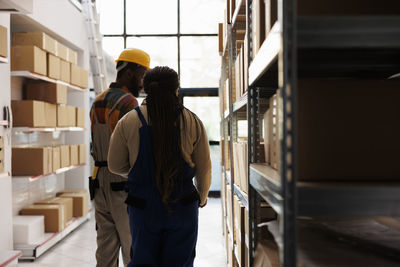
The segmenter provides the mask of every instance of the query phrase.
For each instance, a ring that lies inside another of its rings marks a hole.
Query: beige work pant
[[[118,265],[119,250],[122,248],[122,254],[124,265],[126,267],[130,260],[131,238],[129,224],[129,219],[127,211],[127,207],[124,202],[128,194],[124,191],[112,191],[109,183],[100,183],[100,188],[96,189],[94,201],[95,209],[95,216],[97,227],[97,248],[96,253],[97,267],[117,267]]]

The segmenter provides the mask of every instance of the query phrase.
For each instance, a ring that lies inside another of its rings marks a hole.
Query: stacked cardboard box
[[[83,127],[81,128],[85,127],[85,109],[81,108],[76,108],[76,126],[79,127]]]
[[[79,164],[85,164],[86,162],[86,145],[84,144],[80,144],[78,145],[79,157]]]
[[[71,106],[62,105],[58,105],[56,115],[57,113],[57,126],[60,127],[75,127],[76,125],[76,121],[77,117],[76,112],[76,108]]]
[[[64,220],[63,219],[64,228],[66,227],[68,222],[72,219],[73,215],[73,199],[71,198],[64,198],[56,197],[54,198],[49,198],[36,202],[35,205],[58,205],[63,206],[61,212],[63,212],[62,216]]]
[[[271,29],[277,21],[278,19],[278,5],[277,0],[264,0],[265,10],[265,36],[267,36]]]
[[[21,210],[20,215],[39,215],[44,216],[44,225],[45,232],[61,232],[64,228],[64,217],[63,219],[64,211],[64,205],[49,205],[31,205],[26,207]]]
[[[43,101],[53,104],[67,104],[67,87],[64,85],[56,83],[38,82],[28,82],[25,87],[26,89],[26,99],[30,100],[34,100]]]
[[[88,71],[77,66],[78,62],[78,56],[77,52],[56,41],[48,35],[42,32],[28,32],[24,33],[13,33],[13,42],[11,64],[11,70],[23,70],[32,72],[47,76],[52,79],[59,80],[78,86],[84,89],[88,87]]]
[[[70,149],[68,145],[64,145],[60,146],[60,164],[61,168],[64,168],[70,166]]]
[[[7,28],[0,26],[0,56],[3,57],[8,57],[8,37]]]
[[[283,119],[282,100],[280,96],[280,90],[278,90],[276,94],[271,97],[269,101],[269,107],[267,111],[264,115],[264,144],[265,158],[265,162],[273,168],[279,171],[281,163],[281,147],[280,143],[282,139],[283,131],[282,126]]]
[[[12,147],[12,174],[18,176],[28,176],[43,175],[48,174],[53,172],[53,155],[51,147]]]
[[[248,166],[247,162],[248,154],[247,140],[241,140],[241,141],[233,143],[233,163],[234,173],[235,179],[234,177],[234,182],[244,193],[248,193]]]
[[[42,75],[47,76],[47,63],[46,52],[36,46],[30,45],[15,45],[11,47],[11,71],[28,71]]]
[[[240,264],[240,266],[245,266],[245,262],[244,251],[246,246],[245,245],[245,240],[244,219],[244,212],[245,208],[244,207],[237,196],[234,196],[234,218],[235,216],[234,223],[236,240],[236,245],[238,257],[238,261]]]
[[[57,123],[56,110],[56,105],[40,101],[32,100],[20,100],[22,101],[12,100],[11,104],[13,115],[13,127],[56,127]]]
[[[79,163],[79,150],[78,145],[71,145],[69,146],[70,150],[70,165],[78,165]]]
[[[265,7],[264,0],[254,0],[252,3],[252,28],[253,32],[252,32],[253,56],[253,60],[261,46],[265,39],[265,32],[266,34],[265,25]]]
[[[61,168],[61,154],[60,147],[58,146],[54,146],[52,149],[52,154],[53,160],[52,158],[53,164],[53,169],[52,167],[53,172]]]
[[[72,198],[73,200],[73,216],[76,217],[80,217],[85,216],[88,212],[89,198],[88,194],[86,190],[76,190],[78,191],[70,192],[60,192],[56,195],[61,198]]]

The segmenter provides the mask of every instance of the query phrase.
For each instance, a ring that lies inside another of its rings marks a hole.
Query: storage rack
[[[261,199],[267,201],[280,217],[279,223],[269,223],[269,229],[279,247],[280,261],[281,266],[296,266],[299,262],[309,266],[324,266],[329,259],[338,264],[337,259],[333,260],[335,256],[318,258],[312,255],[318,253],[322,254],[321,247],[334,246],[343,258],[363,259],[363,252],[357,251],[357,245],[351,246],[339,240],[326,240],[323,235],[333,235],[324,228],[298,220],[298,216],[317,217],[335,216],[339,217],[400,216],[400,183],[366,182],[349,183],[345,182],[297,182],[297,103],[297,78],[385,78],[394,77],[399,71],[400,64],[393,59],[399,55],[400,41],[400,17],[390,16],[353,16],[331,17],[325,16],[311,17],[297,17],[297,0],[278,0],[279,11],[278,20],[272,28],[254,59],[250,62],[252,54],[252,27],[251,20],[252,0],[246,0],[246,32],[248,43],[248,81],[247,100],[244,96],[233,103],[232,90],[229,90],[229,106],[221,116],[221,139],[226,141],[231,140],[229,161],[233,164],[232,153],[232,143],[237,139],[237,121],[244,109],[247,113],[248,129],[248,159],[249,189],[248,198],[242,194],[231,181],[230,177],[234,175],[232,166],[229,172],[222,166],[222,173],[232,190],[232,196],[237,195],[248,211],[250,232],[249,241],[250,267],[253,263],[256,247],[261,234],[257,226],[260,221],[259,210]],[[281,143],[281,167],[280,172],[260,163],[260,115],[263,111],[259,104],[261,99],[267,99],[274,94],[280,87],[283,106],[283,137]],[[224,82],[227,78],[232,89],[232,66],[236,53],[235,33],[236,15],[227,28],[227,41],[223,49],[220,89],[219,94],[223,95]],[[371,262],[394,266],[399,257],[392,257],[391,261],[376,255],[367,255]],[[363,244],[363,239],[355,234],[356,238],[351,240],[357,244]],[[239,13],[242,1],[236,1],[235,15]],[[316,246],[315,251],[308,249],[311,243]],[[320,231],[317,236],[314,231]],[[363,49],[369,49],[368,53]]]

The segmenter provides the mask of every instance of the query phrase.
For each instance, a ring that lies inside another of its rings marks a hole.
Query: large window
[[[149,53],[151,58],[151,67],[159,65],[166,65],[174,69],[180,74],[181,88],[217,88],[220,74],[220,58],[218,54],[218,22],[223,21],[225,0],[148,0],[144,1],[130,0],[102,0],[98,2],[100,10],[100,30],[104,37],[103,46],[107,53],[116,58],[123,48],[134,47],[142,49]]]

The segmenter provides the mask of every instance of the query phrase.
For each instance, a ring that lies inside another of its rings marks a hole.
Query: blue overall
[[[169,204],[169,211],[162,202],[161,195],[156,185],[154,170],[154,165],[153,146],[151,134],[151,128],[145,120],[143,115],[138,106],[136,109],[143,126],[139,129],[140,141],[138,156],[136,161],[128,176],[128,181],[126,188],[128,195],[127,201],[130,226],[130,230],[132,238],[131,255],[131,261],[127,267],[139,266],[182,267],[193,266],[198,228],[198,213],[199,197],[192,180],[195,174],[195,169],[190,167],[181,156],[181,161],[183,165],[182,171],[178,178],[178,182],[172,194],[170,199],[177,200]]]

